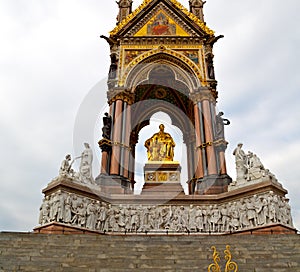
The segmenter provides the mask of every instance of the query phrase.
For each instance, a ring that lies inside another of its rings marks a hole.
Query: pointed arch
[[[200,68],[192,61],[190,59],[179,53],[171,50],[163,50],[163,52],[151,52],[153,53],[147,52],[139,56],[139,57],[131,62],[128,66],[122,77],[121,82],[125,87],[129,89],[133,89],[140,84],[148,81],[150,85],[152,83],[149,76],[151,71],[159,66],[163,66],[168,68],[172,70],[175,76],[176,81],[178,81],[186,85],[190,93],[193,93],[193,90],[198,88],[203,85],[204,81]]]

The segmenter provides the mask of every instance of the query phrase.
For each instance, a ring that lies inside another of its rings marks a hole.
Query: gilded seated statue
[[[174,155],[174,151],[175,143],[173,139],[170,134],[164,132],[164,125],[160,124],[159,128],[160,130],[159,132],[154,134],[152,137],[145,141],[145,146],[147,150],[148,161],[173,161]]]

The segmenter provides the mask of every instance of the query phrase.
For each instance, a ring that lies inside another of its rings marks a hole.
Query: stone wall
[[[247,272],[271,272],[300,271],[300,235],[245,235],[241,236],[191,235],[162,235],[158,236],[152,235],[55,235],[24,233],[0,233],[0,271],[70,271],[74,272],[111,271],[125,272],[130,271],[207,271],[209,265],[213,263],[212,255],[213,251],[211,247],[215,246],[220,255],[220,263],[222,272],[226,263],[224,256],[225,245],[230,245],[232,260],[238,264],[238,271]]]

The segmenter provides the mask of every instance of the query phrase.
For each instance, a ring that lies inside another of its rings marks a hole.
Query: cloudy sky
[[[70,153],[75,156],[81,153],[83,142],[87,141],[92,145],[95,155],[94,173],[97,174],[100,156],[97,142],[100,136],[101,124],[101,114],[105,111],[106,95],[105,78],[109,68],[109,48],[105,41],[98,38],[102,34],[107,35],[114,26],[118,10],[114,0],[0,0],[0,104],[1,165],[0,178],[0,230],[21,231],[31,231],[37,224],[39,207],[43,197],[41,191],[57,174],[59,166],[65,154]],[[224,111],[226,118],[231,119],[231,125],[226,128],[226,138],[230,142],[227,152],[228,169],[231,176],[235,177],[234,160],[232,152],[238,142],[243,142],[245,151],[251,150],[260,157],[266,168],[270,169],[289,192],[295,226],[300,230],[300,200],[298,171],[300,162],[300,69],[298,63],[300,59],[300,26],[299,18],[300,2],[296,0],[208,0],[205,6],[205,19],[209,27],[226,37],[215,45],[215,66],[219,95],[218,110]],[[138,6],[143,0],[135,0],[134,7]],[[181,0],[181,3],[188,7],[188,0]]]

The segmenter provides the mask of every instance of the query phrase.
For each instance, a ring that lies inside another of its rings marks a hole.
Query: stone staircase
[[[206,235],[95,235],[91,234],[81,235],[74,234],[68,235],[21,233],[0,233],[0,271],[70,271],[74,272],[111,271],[125,272],[130,271],[194,271],[208,271],[208,266],[213,263],[211,246],[215,246],[220,254],[221,272],[225,271],[224,251],[228,244],[231,248],[232,260],[238,264],[238,271],[243,272],[267,272],[300,271],[300,235],[234,235],[222,236]]]

